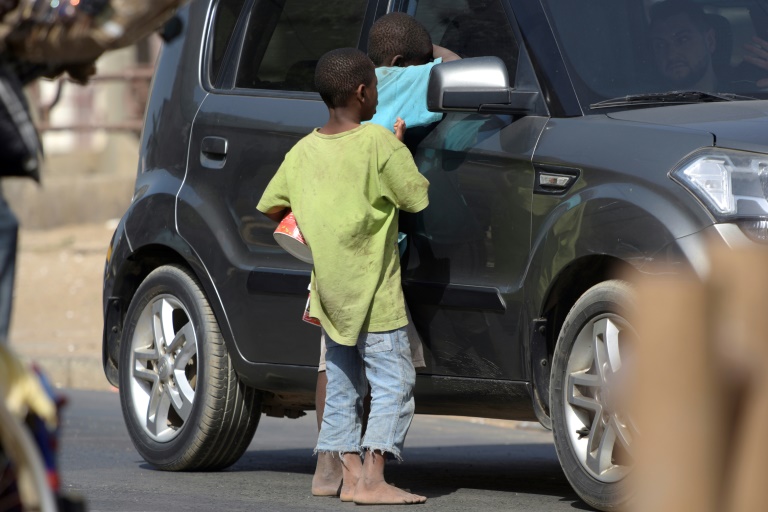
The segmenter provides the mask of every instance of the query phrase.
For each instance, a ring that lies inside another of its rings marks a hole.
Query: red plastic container
[[[312,264],[313,260],[311,251],[304,238],[297,224],[294,214],[290,212],[283,217],[283,218],[274,232],[274,237],[278,244],[289,253],[302,261]]]

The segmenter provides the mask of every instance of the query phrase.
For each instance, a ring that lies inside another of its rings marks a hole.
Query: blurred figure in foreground
[[[764,509],[764,488],[768,475],[768,438],[764,435],[768,424],[768,319],[763,307],[768,299],[768,250],[753,248],[718,248],[710,251],[710,271],[706,277],[656,273],[637,282],[638,301],[636,323],[639,341],[635,356],[635,373],[630,386],[630,417],[640,434],[636,444],[636,468],[629,478],[632,512],[667,512],[688,510],[700,512],[744,512]]]
[[[38,181],[42,150],[40,140],[31,118],[23,87],[39,77],[53,78],[65,73],[75,82],[85,84],[95,72],[95,62],[104,52],[128,46],[147,36],[161,27],[186,0],[60,0],[53,2],[46,0],[0,0],[0,176],[24,176]],[[18,222],[0,191],[0,344],[7,343],[10,321],[17,246]],[[174,36],[171,29],[165,37]]]

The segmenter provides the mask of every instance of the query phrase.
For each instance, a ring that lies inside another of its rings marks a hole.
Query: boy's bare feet
[[[362,473],[354,490],[353,500],[355,504],[366,505],[401,504],[416,504],[425,503],[428,498],[405,491],[387,483],[384,478],[385,457],[379,451],[367,451],[365,457]]]
[[[317,466],[312,481],[312,495],[317,496],[327,496],[334,497],[339,496],[342,485],[342,465],[340,459],[331,453],[325,452],[318,452],[317,457]]]
[[[353,497],[362,472],[362,461],[358,453],[345,453],[342,458],[343,478],[341,489],[339,496],[342,502],[349,502],[353,501]]]
[[[389,484],[383,481],[371,484],[365,483],[361,477],[355,490],[353,500],[355,504],[365,505],[404,504],[421,504],[427,501],[426,497],[410,493]]]

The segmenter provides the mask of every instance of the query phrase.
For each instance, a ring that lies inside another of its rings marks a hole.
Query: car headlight
[[[694,153],[681,162],[670,174],[673,179],[684,186],[703,203],[718,222],[737,222],[748,235],[759,241],[768,241],[768,155],[764,154],[714,148],[709,148]]]

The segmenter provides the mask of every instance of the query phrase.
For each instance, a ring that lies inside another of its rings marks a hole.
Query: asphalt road
[[[172,473],[157,471],[144,462],[132,446],[122,420],[118,395],[112,392],[64,390],[69,402],[64,411],[60,456],[60,467],[64,490],[85,496],[88,512],[105,511],[153,512],[236,511],[297,511],[352,510],[358,507],[332,498],[311,497],[310,486],[315,460],[311,454],[317,433],[313,414],[297,420],[263,417],[252,443],[243,457],[230,469],[216,473]],[[429,497],[427,504],[415,506],[420,510],[439,510],[445,512],[476,510],[546,512],[565,510],[589,510],[572,491],[559,466],[550,434],[540,429],[511,428],[475,423],[469,420],[417,415],[408,436],[402,464],[392,463],[387,470],[387,480]],[[368,510],[393,510],[392,506],[364,508]]]

